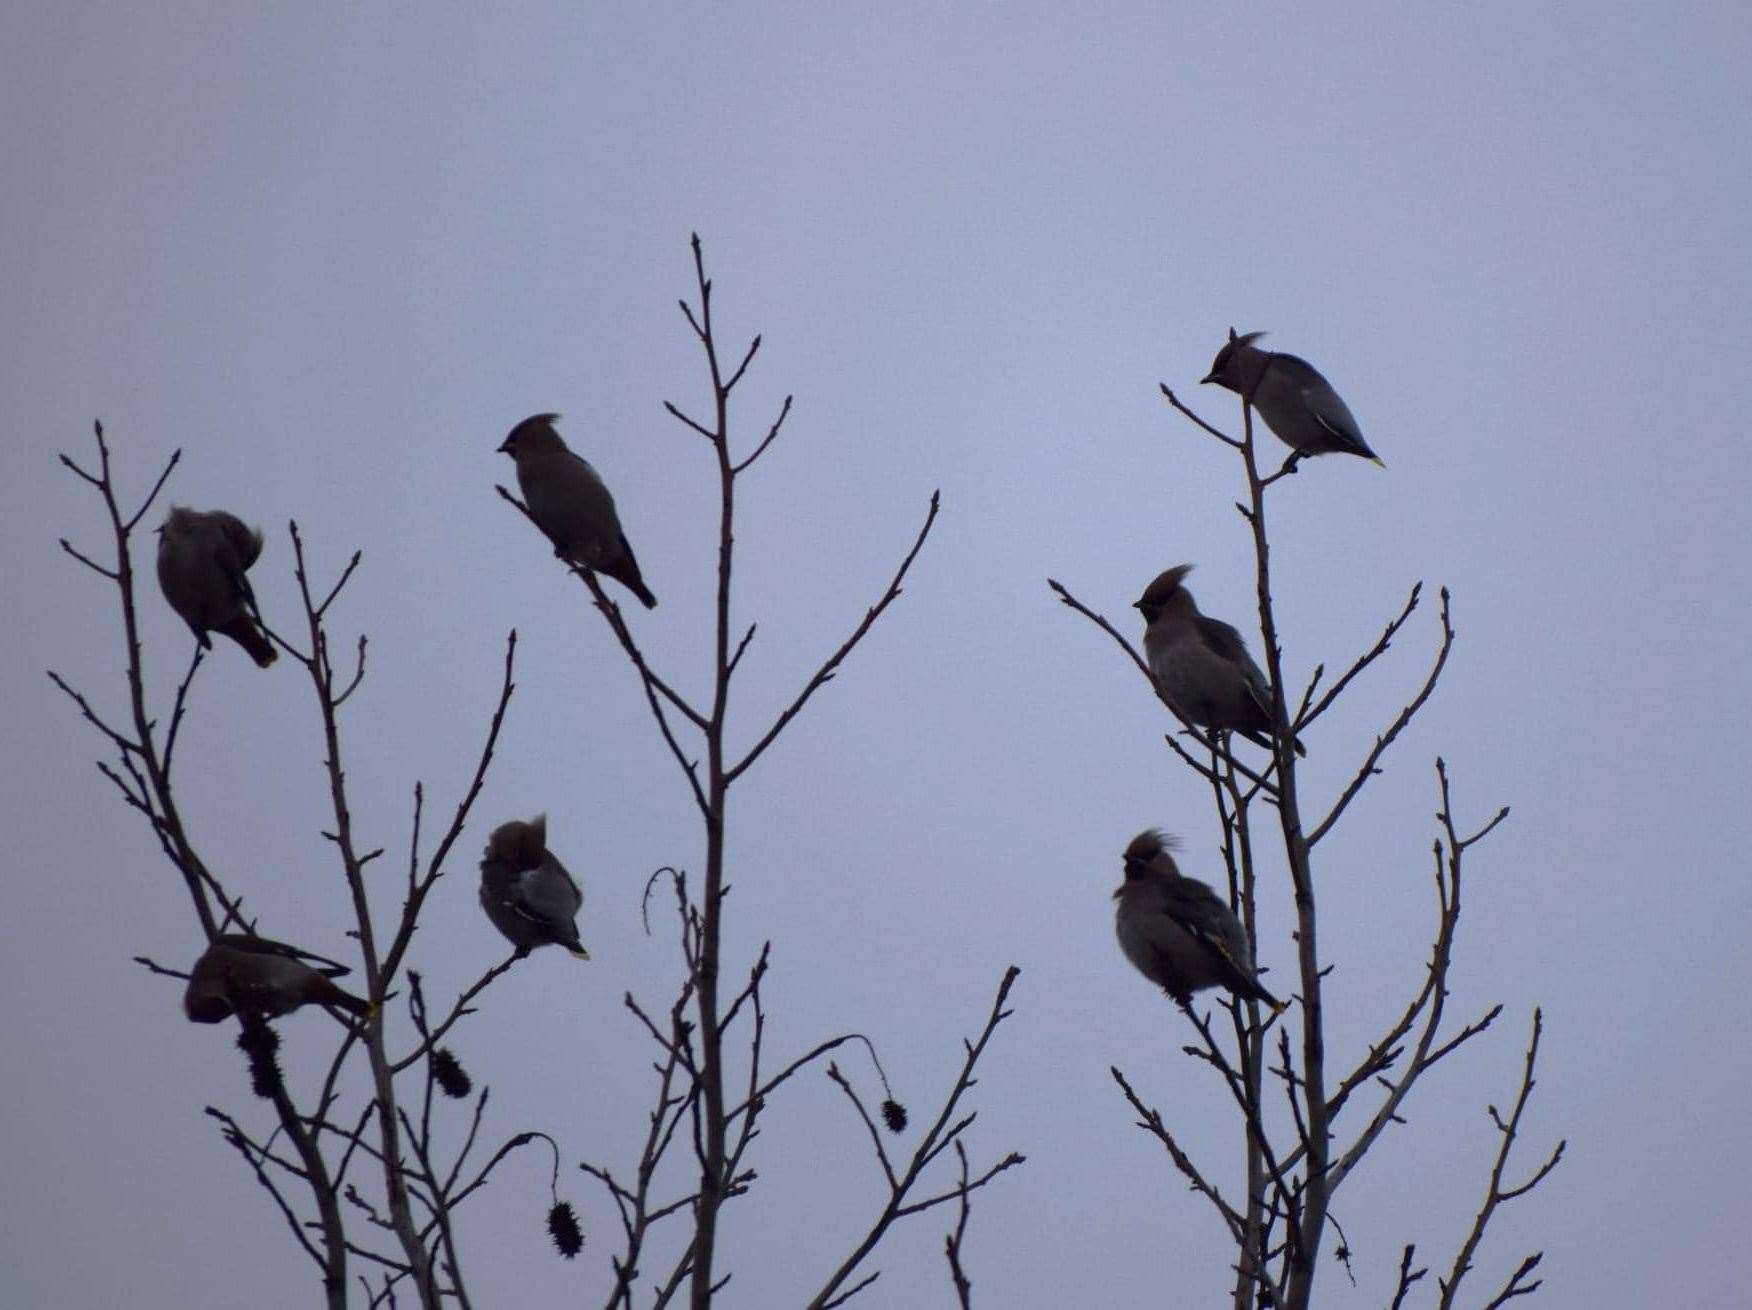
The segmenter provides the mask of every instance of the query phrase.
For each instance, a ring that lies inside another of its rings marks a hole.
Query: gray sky
[[[164,8],[14,3],[0,17],[0,285],[14,325],[0,368],[14,421],[3,459],[9,826],[19,841],[0,963],[9,1106],[0,1123],[0,1259],[11,1305],[184,1305],[309,1305],[314,1273],[200,1107],[256,1111],[229,1031],[193,1027],[133,954],[187,962],[198,934],[174,875],[90,764],[99,744],[42,676],[51,665],[117,707],[121,654],[110,595],[54,545],[102,545],[94,499],[55,464],[101,415],[136,492],[180,445],[175,501],[231,508],[270,532],[255,584],[271,621],[294,615],[285,522],[295,515],[321,568],[366,554],[336,627],[372,633],[373,673],[345,723],[363,841],[405,850],[412,781],[451,805],[479,746],[508,628],[521,631],[519,687],[496,770],[418,941],[417,964],[444,996],[502,954],[475,901],[474,857],[490,823],[547,810],[553,846],[587,882],[588,966],[537,955],[494,989],[454,1046],[492,1095],[490,1127],[552,1131],[593,1245],[569,1266],[545,1244],[546,1160],[521,1156],[463,1229],[482,1305],[601,1299],[614,1222],[575,1161],[629,1162],[648,1091],[648,1055],[618,997],[665,998],[678,968],[671,938],[637,932],[638,889],[657,864],[698,864],[699,830],[628,667],[542,544],[491,492],[513,470],[493,448],[516,419],[549,408],[610,481],[661,609],[634,619],[654,658],[686,688],[703,688],[714,498],[705,447],[661,414],[705,389],[675,298],[690,290],[687,233],[704,235],[726,336],[766,335],[740,417],[749,441],[793,390],[793,422],[744,490],[740,617],[760,620],[734,723],[752,733],[864,611],[941,486],[942,522],[891,616],[735,797],[732,960],[774,938],[773,1050],[789,1053],[846,1027],[871,1033],[915,1118],[933,1107],[1007,962],[1025,969],[977,1095],[976,1154],[1030,1157],[978,1200],[968,1258],[982,1304],[1051,1305],[1210,1304],[1228,1266],[1217,1222],[1133,1125],[1106,1072],[1116,1060],[1225,1179],[1239,1140],[1222,1087],[1178,1053],[1185,1024],[1118,956],[1108,902],[1126,839],[1150,823],[1183,833],[1188,871],[1216,875],[1215,826],[1200,786],[1160,744],[1168,719],[1110,642],[1051,599],[1049,573],[1134,631],[1128,603],[1159,568],[1190,558],[1203,608],[1250,628],[1251,568],[1231,457],[1166,411],[1158,380],[1228,422],[1229,397],[1193,387],[1231,323],[1321,366],[1391,468],[1323,459],[1276,492],[1276,562],[1290,670],[1362,650],[1419,577],[1452,587],[1460,642],[1439,693],[1320,860],[1335,1051],[1353,1057],[1415,984],[1428,941],[1434,754],[1448,757],[1463,819],[1516,811],[1471,862],[1453,1013],[1508,1004],[1499,1030],[1432,1076],[1338,1204],[1361,1286],[1324,1271],[1330,1304],[1384,1305],[1404,1241],[1446,1264],[1477,1201],[1494,1141],[1483,1107],[1511,1095],[1532,1005],[1549,1020],[1525,1163],[1563,1134],[1572,1150],[1546,1188],[1503,1213],[1480,1257],[1479,1290],[1543,1247],[1547,1306],[1714,1302],[1747,1220],[1747,763],[1745,459],[1750,19],[1742,5],[1241,10],[1213,5],[543,6]],[[198,686],[181,795],[203,851],[280,936],[345,949],[314,708],[294,666],[261,673],[223,649]],[[788,1305],[821,1281],[880,1202],[866,1143],[836,1090],[817,1074],[795,1083],[766,1126],[757,1194],[729,1212],[731,1304]],[[1305,796],[1319,810],[1421,674],[1435,633],[1428,613],[1309,744]],[[885,1247],[873,1306],[947,1303],[935,1214]],[[187,659],[189,636],[152,589],[144,603],[150,681],[162,701]],[[1286,980],[1294,964],[1282,882],[1270,892],[1261,960]],[[319,1017],[283,1023],[291,1064],[329,1038]]]

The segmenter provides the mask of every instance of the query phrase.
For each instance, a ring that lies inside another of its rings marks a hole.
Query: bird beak
[[[512,440],[508,437],[496,450],[502,453],[513,454],[512,449]]]
[[[1213,383],[1217,380],[1214,371],[1200,379],[1200,385]]]

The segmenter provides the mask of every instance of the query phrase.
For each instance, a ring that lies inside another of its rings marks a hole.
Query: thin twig
[[[930,533],[940,508],[940,491],[933,491],[925,519],[911,547],[906,553],[883,595],[869,610],[851,634],[816,671],[791,703],[740,761],[726,770],[725,781],[732,783],[755,762],[797,715],[815,692],[833,678],[839,666],[856,645],[860,642],[883,612],[901,594],[903,581]]]
[[[897,1175],[891,1170],[877,1136],[878,1155],[889,1183],[889,1195],[882,1209],[862,1239],[809,1302],[810,1310],[824,1310],[842,1299],[836,1295],[897,1219],[954,1199],[985,1185],[999,1174],[1025,1161],[1023,1156],[1012,1152],[968,1185],[966,1192],[955,1188],[921,1202],[907,1203],[908,1194],[930,1162],[955,1142],[974,1118],[970,1114],[954,1120],[961,1099],[974,1084],[974,1071],[998,1025],[1012,1012],[1004,1007],[1020,970],[1010,965],[1001,980],[991,1011],[977,1040],[965,1043],[964,1064],[938,1115],[921,1140],[907,1168]],[[836,1079],[874,1134],[873,1122],[853,1088],[841,1076]]]
[[[1535,1074],[1537,1055],[1542,1033],[1542,1013],[1534,1009],[1531,1034],[1524,1058],[1522,1077],[1516,1099],[1506,1121],[1492,1104],[1488,1113],[1501,1138],[1482,1203],[1445,1279],[1437,1278],[1441,1291],[1440,1310],[1451,1310],[1461,1282],[1468,1271],[1487,1227],[1500,1205],[1531,1192],[1559,1165],[1568,1142],[1561,1139],[1546,1159],[1523,1184],[1505,1187],[1503,1177],[1518,1133],[1526,1104],[1536,1083]],[[1523,1281],[1541,1261],[1542,1253],[1536,1253],[1524,1259],[1503,1290],[1488,1305],[1495,1307],[1516,1296],[1529,1294],[1539,1287],[1542,1279],[1523,1285]]]

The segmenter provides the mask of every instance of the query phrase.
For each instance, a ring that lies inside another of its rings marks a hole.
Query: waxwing
[[[613,497],[592,465],[570,450],[552,425],[560,414],[537,414],[516,425],[498,449],[514,460],[518,481],[531,516],[553,543],[556,555],[569,563],[606,574],[630,589],[648,609],[658,603],[643,581],[636,559],[619,522]]]
[[[229,513],[219,510],[201,512],[173,506],[159,532],[157,571],[163,593],[173,609],[190,626],[203,650],[212,647],[208,633],[215,630],[237,642],[261,668],[274,664],[278,653],[259,625],[255,597],[245,574],[261,553],[262,535]]]
[[[283,943],[251,935],[225,933],[215,938],[194,965],[184,997],[185,1014],[196,1023],[217,1023],[240,1011],[264,1018],[278,1018],[310,1003],[336,1007],[368,1019],[376,1007],[338,987],[330,977],[348,972],[346,968]]]
[[[1162,698],[1184,719],[1202,728],[1236,732],[1268,750],[1272,749],[1271,693],[1267,679],[1247,651],[1240,634],[1231,625],[1202,614],[1182,581],[1194,566],[1182,563],[1159,574],[1134,604],[1146,621],[1143,644],[1147,663]],[[1298,756],[1306,753],[1300,741],[1291,741]]]
[[[1113,894],[1117,904],[1115,924],[1117,938],[1126,957],[1146,978],[1162,987],[1177,1003],[1187,1004],[1194,992],[1219,985],[1240,998],[1260,1001],[1278,1011],[1284,1007],[1258,981],[1244,928],[1229,906],[1206,883],[1181,875],[1171,852],[1174,840],[1153,829],[1142,832],[1128,844],[1124,857],[1124,881]]]
[[[1272,432],[1302,456],[1347,452],[1386,467],[1368,446],[1351,411],[1325,378],[1307,362],[1295,356],[1260,349],[1252,344],[1265,333],[1255,332],[1238,336],[1231,327],[1227,344],[1220,350],[1202,383],[1214,383],[1248,398]]]
[[[546,848],[546,818],[544,814],[528,822],[512,820],[493,831],[481,863],[480,901],[489,919],[522,955],[547,944],[559,944],[581,959],[590,958],[579,938],[575,918],[581,907],[583,894],[566,869]]]

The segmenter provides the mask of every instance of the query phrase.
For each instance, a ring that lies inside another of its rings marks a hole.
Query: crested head
[[[1147,622],[1153,621],[1178,593],[1183,591],[1182,581],[1195,567],[1190,563],[1184,563],[1163,571],[1150,583],[1134,606],[1142,612]]]
[[[1200,383],[1214,383],[1239,392],[1244,379],[1241,372],[1242,366],[1252,352],[1251,344],[1265,335],[1264,331],[1259,331],[1238,335],[1231,326],[1228,341],[1217,354],[1209,371]]]
[[[1127,845],[1123,859],[1125,875],[1128,883],[1151,873],[1178,873],[1172,853],[1179,845],[1178,838],[1152,827],[1141,832]]]
[[[1125,852],[1125,858],[1128,862],[1135,859],[1146,862],[1165,852],[1177,849],[1180,844],[1178,838],[1157,828],[1150,828],[1141,832],[1130,841]]]
[[[536,453],[566,449],[565,443],[553,425],[563,416],[558,413],[539,413],[526,418],[512,429],[498,450],[515,458],[522,453]]]
[[[169,509],[165,519],[158,530],[159,534],[168,534],[173,535],[189,531],[194,525],[199,516],[198,512],[191,509],[173,504]]]
[[[509,864],[520,871],[538,867],[546,857],[546,816],[542,813],[530,821],[512,820],[497,827],[491,835],[483,856],[483,862],[499,862]]]

